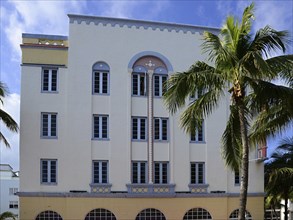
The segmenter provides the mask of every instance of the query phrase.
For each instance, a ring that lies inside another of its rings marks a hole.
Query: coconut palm
[[[18,132],[18,126],[17,124],[11,116],[6,112],[2,109],[2,107],[4,103],[4,99],[7,94],[7,89],[4,83],[0,82],[0,118],[0,122],[3,122],[6,127],[11,131],[14,132]],[[10,147],[10,145],[6,138],[5,137],[0,130],[0,142],[3,141],[3,143],[7,146],[5,147]]]
[[[275,52],[281,50],[284,54],[289,40],[287,31],[277,31],[268,26],[265,27],[256,32],[254,36],[251,33],[254,5],[252,4],[244,10],[241,23],[231,15],[227,18],[218,36],[209,32],[205,32],[203,36],[204,40],[202,47],[204,52],[208,54],[208,62],[198,61],[186,71],[173,74],[166,83],[166,92],[164,95],[165,104],[171,113],[175,113],[180,109],[186,107],[186,97],[193,95],[197,90],[206,92],[197,99],[191,102],[183,112],[181,116],[181,126],[186,132],[193,133],[197,124],[201,124],[202,120],[210,115],[217,107],[223,97],[229,92],[231,96],[230,113],[226,128],[222,136],[223,156],[227,165],[234,170],[240,169],[241,177],[239,219],[244,220],[247,200],[248,179],[249,139],[249,133],[250,125],[256,113],[263,113],[272,106],[276,106],[283,100],[293,99],[293,89],[289,87],[275,85],[269,81],[277,77],[281,77],[289,81],[292,77],[293,59],[293,55],[284,55],[270,58],[271,52]],[[263,131],[259,131],[259,136],[254,137],[254,140],[264,142],[266,135]],[[284,122],[280,127],[288,122]]]
[[[268,200],[276,203],[277,200],[280,204],[280,199],[284,199],[285,203],[285,220],[288,220],[288,203],[289,199],[293,200],[293,137],[287,138],[283,140],[280,146],[278,146],[272,155],[269,162],[265,166],[265,178],[266,186],[265,188],[268,196]]]
[[[11,219],[16,220],[16,218],[14,214],[10,212],[6,211],[8,212],[2,212],[4,213],[0,214],[0,220],[2,220]]]

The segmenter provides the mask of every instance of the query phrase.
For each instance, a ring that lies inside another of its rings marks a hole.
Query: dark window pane
[[[160,96],[160,76],[154,76],[154,96]]]
[[[103,73],[103,81],[102,85],[103,91],[102,92],[103,94],[107,94],[108,92],[108,73]]]
[[[132,94],[134,95],[138,95],[138,74],[133,74],[132,77]]]
[[[108,122],[107,117],[102,117],[102,138],[108,138]]]
[[[137,136],[138,130],[138,119],[137,118],[133,118],[132,121],[132,139],[136,140],[137,138],[138,140],[138,134]]]
[[[94,72],[94,93],[100,93],[100,73],[98,72]]]
[[[154,136],[155,140],[159,140],[160,138],[160,118],[159,120],[158,118],[154,120],[154,129],[155,135]]]
[[[57,91],[57,70],[52,70],[52,76],[51,87],[51,91]]]

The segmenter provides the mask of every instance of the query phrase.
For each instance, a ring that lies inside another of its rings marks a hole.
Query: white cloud
[[[14,60],[15,59],[19,60],[21,53],[19,45],[21,44],[21,37],[22,33],[56,34],[67,35],[68,33],[68,22],[67,13],[78,13],[82,11],[86,4],[86,2],[82,1],[10,1],[6,2],[6,7],[2,6],[0,11],[6,14],[1,16],[3,30],[15,54]]]
[[[15,170],[19,170],[19,134],[11,132],[1,123],[0,125],[1,129],[1,131],[10,144],[11,148],[7,148],[1,141],[0,143],[0,163],[10,164],[14,169]],[[4,103],[3,110],[5,111],[12,116],[15,121],[19,124],[20,106],[20,96],[21,95],[13,93],[15,94],[11,94],[4,99]]]

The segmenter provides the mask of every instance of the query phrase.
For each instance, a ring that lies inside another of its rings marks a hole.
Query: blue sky
[[[241,17],[244,8],[249,5],[252,1],[215,1],[211,0],[201,1],[196,0],[190,1],[161,0],[138,1],[134,0],[124,1],[120,0],[114,1],[84,1],[82,0],[68,1],[41,0],[43,1],[23,0],[16,1],[8,0],[0,0],[1,11],[0,16],[1,34],[0,39],[1,47],[0,80],[6,83],[10,91],[10,95],[5,101],[4,109],[7,111],[19,121],[20,85],[20,69],[21,55],[20,46],[22,33],[46,34],[61,35],[68,35],[68,19],[67,14],[80,14],[100,16],[148,20],[204,26],[217,27],[220,28],[227,15],[235,15]],[[255,22],[253,27],[253,31],[263,27],[268,24],[278,30],[289,30],[292,37],[293,27],[293,1],[270,0],[258,1],[255,1]],[[7,132],[2,125],[1,129],[12,145],[12,149],[5,149],[2,143],[0,147],[1,158],[0,163],[10,163],[17,171],[19,168],[18,156],[19,152],[19,139],[18,135]],[[271,146],[275,145],[275,141],[270,141]],[[293,51],[291,46],[289,53]]]

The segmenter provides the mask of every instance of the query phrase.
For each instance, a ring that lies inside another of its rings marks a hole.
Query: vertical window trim
[[[40,133],[41,133],[40,135],[42,139],[58,139],[58,113],[54,112],[41,112],[41,129]],[[52,123],[51,118],[52,120],[52,115],[56,115],[56,126],[55,133],[56,131],[56,136],[52,136],[51,133]],[[48,126],[48,130],[47,128],[48,135],[44,135],[43,130],[44,123],[43,122],[43,116],[46,115],[48,116],[48,122],[47,120]]]
[[[195,184],[197,185],[206,184],[206,173],[205,173],[206,171],[205,162],[191,162],[190,165],[190,184]],[[203,166],[203,183],[199,183],[199,164],[202,164]],[[195,179],[193,183],[192,174],[193,170],[192,169],[192,165],[195,165]]]
[[[105,160],[93,160],[92,163],[92,184],[109,184],[109,161]],[[99,171],[98,169],[99,174],[99,178],[98,182],[95,182],[94,173],[94,163],[99,163]],[[107,167],[107,174],[106,183],[103,183],[102,168],[102,163],[106,163]]]
[[[147,117],[139,117],[133,116],[131,119],[131,140],[134,141],[147,141],[148,139],[148,122]],[[145,121],[145,138],[143,139],[141,139],[141,120],[144,119]],[[133,136],[133,119],[137,119],[137,129],[136,136],[137,134],[137,139],[134,139]]]
[[[57,185],[58,181],[58,160],[56,159],[41,159],[40,162],[40,183],[43,185]],[[56,172],[55,170],[56,181],[54,182],[52,182],[51,171],[51,162],[54,161],[56,162]],[[48,172],[47,175],[47,182],[44,182],[43,179],[43,161],[46,161],[47,165]],[[50,166],[49,164],[48,162],[50,162]]]
[[[92,76],[92,94],[95,95],[110,95],[110,71],[108,70],[100,70],[96,69],[98,70],[93,69]],[[103,73],[106,73],[107,75],[107,93],[103,93]],[[98,73],[99,75],[99,92],[95,92],[95,74]]]
[[[153,122],[153,133],[154,141],[159,142],[168,142],[169,140],[169,118],[159,117],[154,117]],[[166,140],[163,140],[163,125],[162,121],[165,120],[167,121],[167,125]],[[158,120],[159,120],[159,139],[156,139],[155,134],[156,127],[155,125],[155,121]]]
[[[95,140],[109,140],[109,115],[99,114],[94,114],[92,118],[92,139]],[[101,118],[102,118],[105,117],[107,118],[107,137],[105,138],[103,138],[102,127],[102,122]],[[95,125],[95,117],[99,117],[99,137],[95,137],[94,129]]]
[[[58,93],[59,91],[59,69],[56,67],[44,67],[42,68],[41,81],[41,93]],[[46,70],[50,71],[49,72],[48,87],[48,90],[44,90],[44,71]],[[56,70],[56,91],[52,91],[52,71],[55,70]]]

